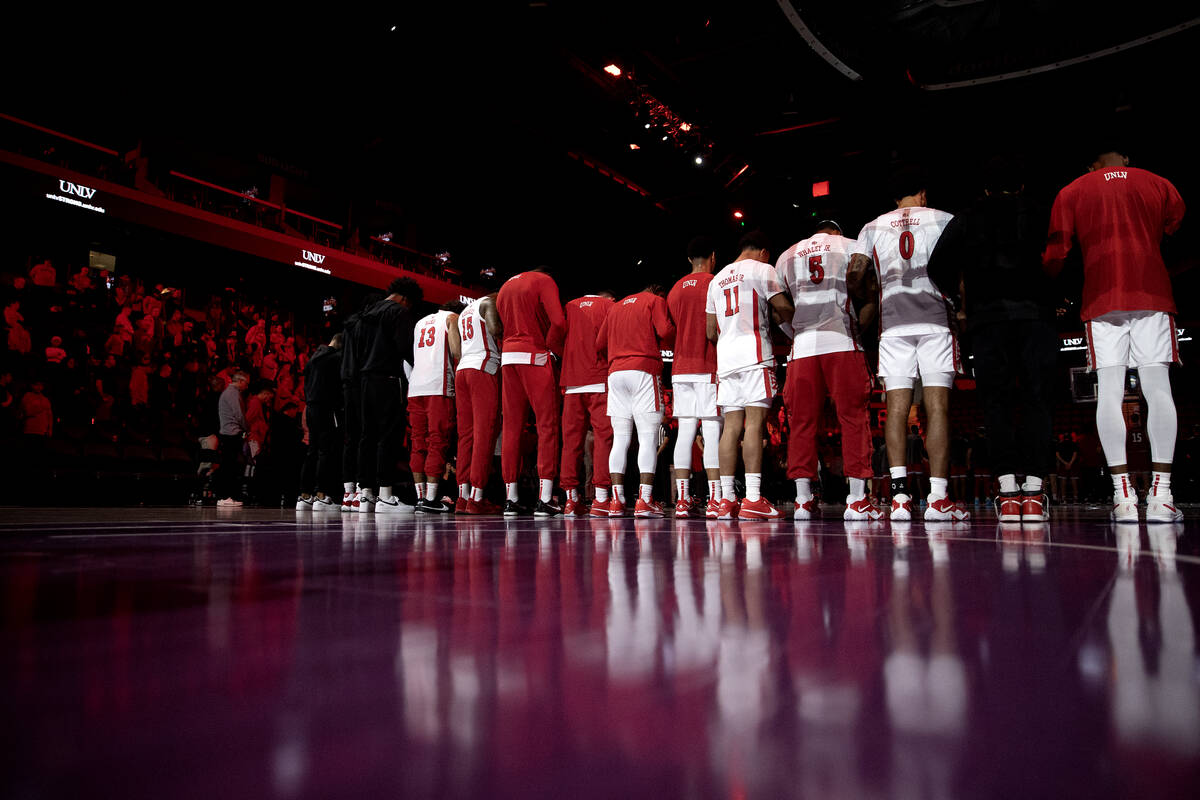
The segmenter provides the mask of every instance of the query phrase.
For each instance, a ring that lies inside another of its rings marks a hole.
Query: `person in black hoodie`
[[[361,418],[362,404],[360,367],[364,349],[361,331],[361,314],[384,298],[383,293],[373,292],[365,296],[358,312],[346,319],[343,328],[343,343],[341,365],[343,424],[342,473],[343,485],[342,511],[356,512],[360,510],[360,488],[357,484],[359,476],[358,467],[362,433]]]
[[[411,364],[416,310],[423,298],[422,288],[412,278],[396,278],[388,287],[388,296],[360,313],[361,362],[358,366],[361,378],[362,408],[362,433],[359,452],[360,511],[383,513],[412,512],[416,507],[400,502],[392,493],[400,448],[407,424],[406,404],[407,382],[405,363]]]
[[[309,360],[304,370],[305,402],[305,420],[307,425],[309,442],[301,474],[301,494],[296,503],[297,510],[329,511],[340,512],[341,504],[331,492],[337,484],[336,457],[343,429],[339,424],[343,394],[341,380],[343,333],[336,333],[328,345],[320,345]]]
[[[996,510],[1002,521],[1040,522],[1048,518],[1048,504],[1041,483],[1049,468],[1052,433],[1052,395],[1057,343],[1054,321],[1054,295],[1042,269],[1041,254],[1045,244],[1049,215],[1023,195],[1022,165],[1013,157],[997,157],[987,164],[985,195],[949,223],[930,258],[927,275],[964,313],[973,344],[975,373],[987,427],[993,472],[1001,484]],[[1015,411],[1024,406],[1021,442],[1017,441]],[[1026,475],[1023,486],[1017,484],[1017,473]]]

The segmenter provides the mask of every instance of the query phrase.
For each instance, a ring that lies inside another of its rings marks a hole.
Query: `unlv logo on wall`
[[[303,259],[312,263],[318,264],[322,264],[326,257],[325,255],[317,254],[307,250],[302,250]]]
[[[96,189],[78,185],[68,181],[59,179],[59,190],[66,194],[74,194],[86,199],[92,198],[96,192]]]

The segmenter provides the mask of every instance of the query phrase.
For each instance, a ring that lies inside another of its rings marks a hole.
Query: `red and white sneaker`
[[[356,512],[359,510],[360,500],[359,491],[352,492],[344,492],[341,510],[344,512]]]
[[[1146,514],[1146,522],[1151,523],[1166,523],[1182,521],[1184,517],[1183,512],[1178,509],[1173,500],[1172,494],[1152,495],[1148,498]]]
[[[626,513],[625,503],[615,496],[610,499],[608,516],[611,518],[617,518],[624,517]]]
[[[784,518],[782,512],[762,496],[757,500],[745,500],[741,503],[738,515],[738,520],[775,520]]]
[[[502,508],[494,503],[485,499],[477,500],[469,499],[465,511],[466,515],[498,515],[502,513]]]
[[[593,502],[590,508],[590,517],[608,518],[610,515],[610,506],[611,500],[604,501],[597,501]]]
[[[468,498],[461,496],[460,495],[454,503],[454,513],[459,514],[465,514],[468,502]]]
[[[563,509],[563,515],[569,517],[576,517],[585,516],[587,512],[582,500],[573,500],[568,497],[565,502]]]
[[[1046,495],[1040,493],[1033,495],[1023,495],[1021,501],[1021,521],[1026,524],[1039,524],[1049,521],[1049,511]]]
[[[802,502],[797,498],[793,516],[794,520],[809,520],[814,518],[818,512],[816,498],[811,496],[808,499]]]
[[[970,516],[963,506],[954,503],[947,496],[934,500],[930,500],[923,515],[926,521],[968,521]]]
[[[1114,501],[1111,516],[1113,521],[1119,523],[1137,523],[1139,520],[1136,498],[1114,497]]]
[[[704,514],[704,518],[715,520],[719,518],[720,510],[720,501],[715,500],[710,498],[707,503]]]
[[[648,501],[639,496],[636,502],[634,510],[634,517],[639,518],[664,518],[664,512],[661,504],[652,499]]]
[[[1001,522],[1020,522],[1022,518],[1024,498],[1020,492],[1002,493],[995,498],[995,506],[998,517]]]
[[[843,515],[845,521],[877,521],[884,519],[884,511],[875,505],[870,498],[865,497],[847,505]]]
[[[739,505],[738,501],[727,498],[723,498],[719,503],[717,520],[733,520],[738,518],[739,510]]]
[[[693,504],[690,498],[681,497],[677,502],[675,508],[675,519],[682,519],[692,516]]]
[[[910,521],[912,518],[912,501],[909,495],[902,493],[893,495],[890,516],[891,521]]]

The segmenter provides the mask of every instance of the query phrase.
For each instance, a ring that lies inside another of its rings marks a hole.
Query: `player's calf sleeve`
[[[1126,454],[1127,429],[1122,409],[1126,368],[1123,366],[1101,368],[1097,370],[1098,387],[1096,417],[1097,431],[1109,466],[1123,465],[1127,463]]]
[[[673,462],[676,469],[680,470],[687,469],[690,473],[692,448],[694,443],[699,421],[694,418],[681,418],[678,420],[679,426],[678,435],[673,454]]]
[[[1151,458],[1154,463],[1172,463],[1177,434],[1177,413],[1171,389],[1168,365],[1159,364],[1139,367],[1138,372],[1142,390],[1147,402],[1146,428],[1150,444]]]
[[[635,420],[639,444],[638,461],[639,473],[656,473],[658,439],[660,431],[661,423],[659,417],[640,417]]]
[[[719,469],[719,446],[722,430],[722,422],[719,418],[715,420],[703,420],[701,428],[704,439],[703,462],[705,469]]]
[[[626,467],[626,461],[629,447],[632,440],[633,420],[628,418],[612,417],[611,422],[613,430],[613,440],[609,458],[609,473],[624,474]]]

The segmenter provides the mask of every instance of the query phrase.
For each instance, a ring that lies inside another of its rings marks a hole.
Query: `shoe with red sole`
[[[852,503],[848,504],[844,512],[843,517],[844,521],[875,521],[882,520],[886,513],[868,498],[863,498]]]
[[[466,513],[468,499],[461,496],[454,502],[454,513],[459,514]]]
[[[970,517],[969,513],[960,505],[956,504],[948,498],[943,497],[935,500],[930,500],[924,514],[924,520],[929,521],[968,521]]]
[[[714,520],[719,518],[720,510],[720,502],[709,498],[704,513],[704,518]]]
[[[739,510],[739,505],[738,501],[726,498],[723,498],[719,503],[717,520],[733,520],[738,518]]]
[[[912,501],[910,496],[906,494],[900,493],[893,496],[890,514],[890,519],[894,521],[910,521],[912,517]]]
[[[694,508],[691,498],[680,498],[676,503],[674,516],[677,519],[687,518],[691,516]]]
[[[569,517],[581,517],[587,515],[587,510],[582,500],[573,500],[568,497],[563,508],[563,515]]]
[[[498,515],[502,513],[501,507],[485,499],[478,500],[468,499],[466,507],[465,514],[470,515]]]
[[[1001,522],[1020,522],[1022,518],[1023,500],[1022,494],[1018,491],[1010,493],[1001,492],[995,499],[995,506],[998,517]]]
[[[818,512],[817,503],[814,497],[810,496],[805,501],[798,498],[794,508],[793,519],[802,521],[814,519]]]
[[[610,508],[611,500],[606,501],[596,501],[591,505],[589,513],[591,517],[606,518],[610,517]]]
[[[738,520],[776,520],[784,518],[782,512],[763,497],[756,500],[744,500],[741,504],[738,516]]]
[[[639,497],[636,502],[634,510],[634,517],[639,518],[664,518],[664,512],[661,504],[653,500],[647,501]]]
[[[610,501],[609,505],[608,516],[611,518],[618,518],[626,516],[626,509],[623,501],[620,500],[614,496]]]
[[[1048,499],[1045,494],[1040,493],[1033,495],[1023,495],[1021,499],[1021,522],[1027,524],[1040,524],[1049,521],[1049,506]]]

